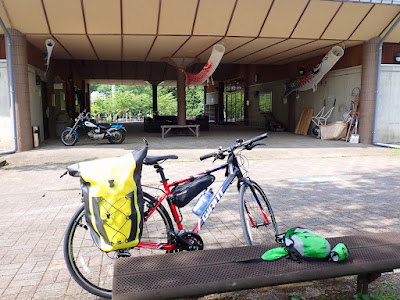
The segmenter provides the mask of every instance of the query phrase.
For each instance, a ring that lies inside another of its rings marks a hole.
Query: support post
[[[178,119],[178,125],[186,125],[186,99],[185,84],[186,78],[185,73],[183,68],[177,68],[177,100],[178,110],[177,112],[178,116],[177,121]]]
[[[248,126],[249,124],[249,108],[247,104],[250,100],[249,95],[249,65],[246,65],[245,70],[245,74],[243,82],[244,92],[244,101],[243,106],[244,104],[244,125]]]
[[[218,85],[218,105],[217,122],[219,123],[224,121],[224,82],[219,82]]]
[[[17,130],[17,137],[18,151],[25,151],[33,148],[33,142],[31,118],[30,99],[29,95],[28,74],[27,44],[26,37],[19,31],[10,27],[8,30],[11,37],[12,56],[12,60],[14,75],[14,79],[15,89],[14,93],[15,97],[15,106]],[[7,50],[7,56],[10,55]]]
[[[152,104],[153,112],[153,117],[156,117],[158,114],[158,85],[164,81],[158,81],[154,80],[152,81],[148,81],[152,86],[152,94],[153,106]]]
[[[357,294],[363,294],[368,295],[368,284],[374,281],[381,276],[381,273],[377,272],[374,273],[369,273],[359,274],[357,277]]]
[[[153,106],[152,104],[153,110],[153,117],[157,116],[158,114],[158,97],[157,93],[158,89],[158,84],[154,83],[152,83],[152,92]]]
[[[374,127],[375,109],[377,78],[378,51],[380,39],[379,37],[375,37],[364,43],[363,48],[361,83],[360,108],[359,127],[360,143],[371,144],[373,135]]]

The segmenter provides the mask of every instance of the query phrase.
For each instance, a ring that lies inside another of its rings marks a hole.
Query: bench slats
[[[282,259],[272,262],[242,263],[233,262],[236,260],[244,260],[258,258],[269,249],[277,247],[277,243],[261,246],[241,247],[178,253],[159,255],[148,257],[135,257],[116,260],[114,266],[113,299],[163,299],[199,296],[214,293],[276,285],[351,275],[390,271],[396,268],[400,268],[400,233],[382,233],[374,234],[333,238],[328,239],[332,247],[341,241],[349,247],[350,258],[342,263],[326,262],[304,262],[300,264],[288,259]]]

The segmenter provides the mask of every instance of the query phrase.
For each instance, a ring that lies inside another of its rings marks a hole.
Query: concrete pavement
[[[68,176],[58,178],[69,164],[80,161],[122,155],[143,145],[141,138],[145,136],[149,143],[149,155],[177,154],[180,159],[167,161],[163,166],[168,177],[173,181],[216,166],[209,160],[200,162],[198,158],[202,155],[216,150],[218,146],[226,147],[239,138],[249,139],[263,132],[262,130],[223,126],[212,128],[211,132],[201,132],[199,138],[186,136],[173,136],[162,139],[160,134],[142,132],[140,126],[128,126],[129,135],[122,145],[111,145],[106,142],[94,143],[87,140],[79,141],[74,147],[66,147],[58,140],[48,140],[38,149],[4,156],[9,165],[0,169],[1,196],[0,201],[0,299],[83,299],[95,298],[81,289],[70,276],[66,268],[62,251],[62,241],[65,229],[72,215],[80,204],[80,192],[79,179]],[[359,144],[351,144],[340,141],[321,141],[309,136],[298,136],[287,132],[279,133],[272,132],[266,145],[244,153],[248,159],[245,163],[252,179],[260,184],[268,196],[274,211],[281,232],[295,226],[305,226],[326,237],[373,232],[380,232],[400,229],[400,186],[400,154],[399,150]],[[244,245],[241,231],[237,205],[238,194],[234,188],[230,188],[200,233],[204,240],[206,249]],[[143,185],[158,186],[160,181],[153,168],[144,167],[142,181]],[[187,230],[191,230],[196,222],[190,204],[182,210]],[[220,184],[224,178],[221,171],[214,185]]]

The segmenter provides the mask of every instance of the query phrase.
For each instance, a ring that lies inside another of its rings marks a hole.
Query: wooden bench
[[[195,125],[191,124],[187,124],[185,125],[161,125],[162,137],[163,139],[166,135],[166,134],[170,132],[172,128],[173,129],[181,129],[185,128],[189,129],[197,138],[199,135],[199,131],[200,125],[196,124]]]
[[[348,246],[350,254],[349,259],[339,263],[333,262],[307,261],[299,264],[289,259],[282,259],[271,262],[239,263],[234,260],[245,260],[259,258],[266,250],[277,247],[277,243],[261,246],[251,246],[189,252],[182,252],[145,257],[134,257],[116,260],[114,264],[113,293],[113,299],[119,300],[126,299],[165,299],[202,296],[208,294],[255,288],[339,277],[351,275],[358,275],[357,282],[357,293],[368,294],[368,284],[377,278],[384,272],[389,272],[400,267],[400,233],[379,233],[373,234],[332,238],[328,239],[333,248],[338,242],[343,242]]]

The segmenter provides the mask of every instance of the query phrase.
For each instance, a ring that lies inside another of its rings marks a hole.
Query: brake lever
[[[256,145],[255,143],[253,147],[260,146],[266,146],[266,144],[264,143],[257,143]]]
[[[264,143],[257,143],[255,144],[250,144],[245,146],[245,149],[248,150],[252,150],[254,147],[259,146],[266,146],[266,144]]]
[[[221,159],[221,160],[225,159],[226,155],[222,153],[219,153],[215,155],[214,157],[213,164],[217,159]]]

